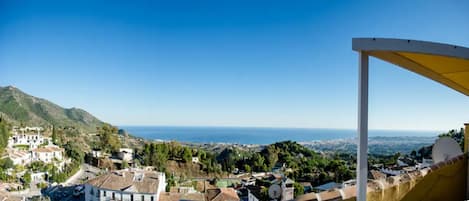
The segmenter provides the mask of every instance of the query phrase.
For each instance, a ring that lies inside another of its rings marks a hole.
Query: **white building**
[[[36,183],[45,182],[45,180],[44,180],[47,174],[46,172],[34,172],[32,173],[31,174],[31,183]]]
[[[192,163],[199,163],[199,158],[197,157],[192,157]]]
[[[54,159],[61,161],[63,160],[64,149],[57,146],[44,146],[46,147],[41,147],[33,149],[31,155],[32,161],[42,161],[46,163],[49,163],[54,161]]]
[[[133,161],[133,149],[127,148],[121,148],[120,150],[119,148],[118,156],[121,160],[125,160],[125,161],[129,162]]]
[[[85,200],[90,201],[107,201],[111,200],[134,201],[158,201],[161,192],[164,192],[166,187],[165,178],[165,174],[160,172],[137,170],[122,170],[120,171],[110,172],[92,179],[85,184]]]
[[[103,155],[102,151],[97,149],[93,149],[91,152],[92,157],[97,158],[101,158]]]
[[[8,156],[12,161],[14,165],[25,165],[30,163],[31,161],[31,154],[29,151],[13,149],[11,148],[7,148],[6,151]]]
[[[43,137],[40,133],[16,133],[18,134],[13,134],[13,136],[9,137],[8,143],[8,147],[12,148],[17,145],[25,145],[29,146],[30,150],[38,147],[43,144],[49,144],[51,140],[50,139],[50,138]]]
[[[282,191],[282,201],[286,201],[293,200],[294,198],[294,188],[293,183],[294,185],[294,181],[288,178],[284,178],[281,185]]]

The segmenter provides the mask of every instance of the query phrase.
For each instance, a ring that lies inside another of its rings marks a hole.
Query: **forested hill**
[[[29,95],[12,86],[8,86],[6,87],[0,87],[0,116],[5,119],[13,125],[40,126],[46,127],[52,125],[64,127],[73,127],[85,131],[94,131],[104,123],[89,113],[81,109],[75,108],[66,109],[47,100]]]

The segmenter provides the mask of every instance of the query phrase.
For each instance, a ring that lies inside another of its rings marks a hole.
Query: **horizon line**
[[[357,130],[357,128],[342,128],[320,127],[301,127],[293,126],[289,127],[283,126],[255,126],[233,125],[163,125],[153,124],[155,125],[144,124],[124,125],[126,124],[118,125],[116,123],[116,126],[121,127],[170,127],[203,128],[249,128],[272,129],[313,129],[336,130]],[[382,128],[371,128],[367,130],[380,131],[402,131],[425,132],[444,132],[449,131],[455,129],[442,130],[434,129],[404,129]]]

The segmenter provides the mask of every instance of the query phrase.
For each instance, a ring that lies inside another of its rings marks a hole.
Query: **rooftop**
[[[208,189],[206,193],[206,200],[211,201],[238,201],[240,200],[236,191],[232,188],[217,188],[215,189]]]
[[[159,183],[158,179],[159,173],[152,171],[117,171],[108,173],[97,177],[88,181],[87,183],[96,187],[106,189],[119,191],[123,191],[139,193],[155,194],[157,191]]]

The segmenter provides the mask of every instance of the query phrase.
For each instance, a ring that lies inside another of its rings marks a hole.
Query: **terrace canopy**
[[[429,42],[411,40],[395,39],[373,38],[354,38],[352,41],[352,49],[359,53],[359,78],[358,123],[358,136],[359,146],[357,154],[357,201],[366,201],[367,183],[367,176],[368,124],[368,60],[370,56],[386,61],[438,82],[465,95],[469,96],[469,48],[453,45]],[[465,153],[467,150],[467,143],[465,143]]]

